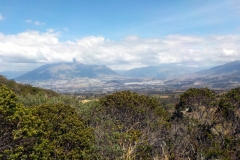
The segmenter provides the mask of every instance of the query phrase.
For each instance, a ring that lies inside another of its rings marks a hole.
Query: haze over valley
[[[101,93],[106,93],[123,90],[131,90],[141,92],[161,91],[166,89],[177,90],[185,90],[192,87],[207,87],[213,89],[219,89],[226,90],[238,86],[240,82],[240,61],[235,61],[231,62],[205,70],[200,70],[199,68],[187,67],[174,64],[167,64],[160,66],[152,66],[139,68],[118,72],[104,65],[88,65],[80,63],[75,60],[72,62],[66,62],[50,64],[47,64],[33,70],[15,78],[14,79],[18,82],[54,90],[63,93],[92,93],[96,92]]]

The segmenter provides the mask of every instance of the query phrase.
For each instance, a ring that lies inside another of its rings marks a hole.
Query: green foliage
[[[157,112],[159,116],[163,116],[161,117],[167,116],[166,110],[165,112],[162,106],[161,108],[159,101],[158,101],[154,98],[149,97],[144,95],[140,95],[134,92],[126,91],[121,91],[123,92],[118,92],[111,94],[113,95],[108,95],[103,98],[100,99],[100,105],[106,110],[106,114],[112,115],[113,116],[118,120],[123,123],[124,123],[125,127],[123,128],[126,131],[132,127],[136,128],[137,129],[141,128],[150,123],[150,120],[156,116],[155,112]]]
[[[38,117],[43,123],[42,130],[44,134],[39,141],[47,141],[45,147],[40,150],[41,152],[47,149],[50,155],[59,159],[90,159],[94,158],[93,146],[94,142],[93,130],[91,128],[87,127],[83,120],[78,116],[75,110],[71,107],[67,105],[59,104],[53,105],[42,105],[34,108],[34,115]]]
[[[82,107],[83,105],[82,103],[78,103],[80,102],[75,98],[71,96],[61,95],[57,96],[49,97],[46,95],[42,93],[39,93],[35,95],[30,94],[26,96],[24,95],[22,95],[18,96],[18,101],[24,105],[24,106],[28,107],[32,107],[44,104],[53,104],[60,103],[69,105],[73,107],[78,108]]]
[[[0,157],[3,159],[18,159],[26,153],[26,148],[27,148],[32,145],[35,136],[39,134],[35,129],[35,128],[39,127],[40,122],[36,117],[32,115],[30,110],[24,107],[20,104],[17,101],[16,95],[9,89],[5,86],[1,85],[0,88],[0,129],[1,127],[0,136]]]
[[[192,88],[184,92],[180,97],[180,102],[176,106],[176,110],[172,116],[171,123],[174,128],[170,129],[170,134],[173,132],[176,137],[180,137],[181,141],[177,138],[172,139],[170,135],[170,140],[170,141],[174,140],[174,146],[172,152],[176,155],[181,152],[186,154],[180,155],[181,159],[188,157],[192,159],[239,159],[239,150],[236,148],[240,148],[239,143],[239,130],[236,128],[239,128],[239,101],[240,89],[238,88],[230,90],[228,93],[222,96],[217,96],[214,92],[209,89],[205,88]],[[177,130],[173,129],[177,127]],[[178,149],[182,147],[184,149]],[[183,110],[187,109],[187,111]],[[183,147],[188,146],[190,147]]]
[[[19,105],[16,101],[17,101],[16,95],[9,89],[5,86],[0,84],[0,104],[1,106],[0,111],[2,116],[7,116],[11,115],[15,112]]]
[[[166,110],[161,106],[159,101],[154,98],[143,95],[140,95],[134,92],[126,91],[120,91],[106,96],[100,99],[99,103],[101,108],[102,115],[105,115],[105,117],[110,117],[109,121],[113,121],[115,125],[111,126],[106,126],[114,128],[114,132],[118,134],[118,145],[122,148],[123,156],[122,154],[123,159],[133,159],[137,157],[149,157],[153,158],[151,153],[154,146],[150,145],[151,137],[157,141],[159,137],[157,137],[161,132],[162,128],[169,116]],[[107,143],[109,139],[106,139]]]
[[[180,97],[180,107],[184,108],[182,109],[188,108],[190,111],[200,109],[198,108],[202,106],[207,107],[215,107],[216,103],[216,93],[213,91],[207,88],[191,88],[186,91]]]
[[[52,94],[48,95],[44,90],[29,87],[28,89],[19,90],[20,87],[13,82],[0,77],[0,80],[9,85],[8,86],[0,85],[0,159],[113,159],[203,159],[240,159],[240,88],[236,88],[221,96],[207,88],[191,88],[182,94],[172,113],[166,110],[166,107],[172,109],[166,101],[164,105],[157,99],[129,91],[123,91],[114,93],[101,98],[99,101],[92,101],[88,103],[82,103],[72,96],[56,95]],[[9,86],[18,92],[19,96],[9,89]]]
[[[231,89],[228,93],[224,94],[220,100],[218,109],[216,113],[218,117],[219,124],[218,127],[218,131],[222,137],[219,140],[222,145],[221,148],[224,152],[224,155],[228,155],[229,159],[239,159],[240,155],[240,149],[239,151],[240,145],[240,88],[234,88],[236,89]],[[227,153],[225,152],[228,151]]]
[[[86,125],[83,119],[81,119],[73,108],[68,105],[61,104],[49,105],[43,105],[36,107],[27,108],[17,102],[16,94],[5,86],[1,85],[0,88],[0,138],[0,158],[3,159],[75,159],[95,159],[96,155],[94,152],[94,139],[93,130]]]
[[[236,88],[231,90],[221,98],[219,105],[219,109],[223,114],[224,117],[229,120],[233,120],[238,117],[240,118],[240,88]]]
[[[153,147],[146,142],[143,142],[137,146],[136,151],[135,159],[150,160],[153,158]]]

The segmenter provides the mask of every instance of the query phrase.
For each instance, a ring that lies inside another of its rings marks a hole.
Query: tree
[[[47,149],[49,156],[55,159],[92,159],[96,158],[94,152],[93,145],[94,147],[94,139],[93,130],[87,126],[83,120],[79,117],[74,109],[68,105],[60,104],[55,104],[53,105],[42,105],[34,108],[34,115],[38,117],[38,118],[42,120],[43,124],[42,128],[43,134],[38,140],[39,143],[45,141],[47,142],[44,148],[35,148],[41,155]]]
[[[216,113],[218,117],[219,123],[218,128],[216,128],[216,130],[219,136],[218,140],[221,145],[220,149],[222,152],[222,154],[231,159],[239,159],[240,157],[240,149],[239,151],[240,145],[240,94],[240,88],[234,88],[236,89],[232,89],[221,97],[219,104],[219,107]]]
[[[96,157],[93,147],[94,145],[94,139],[93,130],[87,126],[83,120],[79,117],[74,109],[70,106],[61,104],[49,105],[43,105],[36,107],[29,107],[27,108],[18,103],[16,95],[9,89],[5,86],[1,85],[0,88],[0,158],[3,159],[75,159],[95,159]]]
[[[40,123],[41,122],[32,115],[30,110],[24,107],[20,104],[17,102],[17,98],[13,91],[9,89],[5,86],[4,85],[0,85],[0,158],[5,159],[19,159],[20,157],[24,158],[26,153],[27,148],[32,145],[35,138],[34,138],[38,133],[35,129]]]
[[[128,159],[134,158],[138,159],[142,158],[147,159],[151,159],[155,152],[159,152],[160,147],[158,145],[162,142],[161,133],[162,127],[164,123],[165,123],[169,116],[164,109],[156,99],[144,95],[140,95],[134,92],[128,91],[120,91],[106,96],[100,99],[99,101],[102,111],[106,117],[110,116],[116,125],[117,130],[115,130],[119,138],[119,144],[122,148],[124,152],[123,158]]]
[[[217,124],[217,116],[214,114],[217,109],[217,100],[215,92],[207,88],[191,88],[186,91],[180,96],[180,102],[176,106],[175,111],[171,119],[172,128],[171,131],[173,133],[169,133],[170,137],[170,141],[173,141],[172,146],[172,151],[174,155],[177,155],[182,158],[186,158],[188,157],[192,159],[198,159],[203,157],[205,152],[208,147],[212,145],[212,140],[213,135],[214,135],[212,131]]]

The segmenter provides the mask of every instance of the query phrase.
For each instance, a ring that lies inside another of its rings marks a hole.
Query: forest
[[[207,88],[190,88],[181,94],[180,97],[172,101],[167,101],[160,97],[141,94],[130,91],[123,91],[117,92],[97,98],[86,103],[80,100],[75,96],[59,94],[53,91],[16,83],[15,81],[6,79],[0,75],[0,159],[57,159],[94,159],[145,160],[158,159],[168,160],[229,159],[240,159],[240,88],[235,88],[228,91],[219,93]]]

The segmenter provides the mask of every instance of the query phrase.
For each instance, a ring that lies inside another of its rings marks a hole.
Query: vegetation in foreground
[[[224,94],[220,95],[207,88],[193,88],[189,89],[180,96],[179,102],[175,104],[175,109],[170,111],[168,104],[163,104],[161,100],[129,91],[123,91],[104,96],[97,101],[92,101],[88,103],[82,103],[73,97],[56,94],[52,96],[42,90],[38,92],[32,92],[21,94],[21,92],[17,92],[17,96],[6,84],[0,86],[0,159],[122,159],[126,160],[143,159],[220,159],[240,159],[240,88],[235,88]]]

